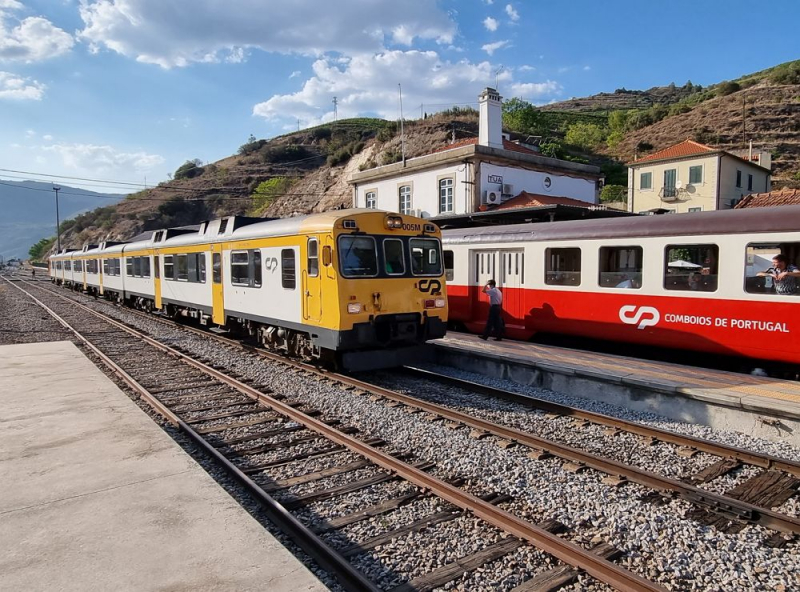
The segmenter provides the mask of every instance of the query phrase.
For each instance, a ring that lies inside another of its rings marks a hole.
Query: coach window
[[[206,255],[207,254],[203,253],[196,254],[197,259],[198,277],[199,282],[204,283],[206,282]]]
[[[212,253],[212,279],[213,283],[217,284],[221,284],[222,280],[221,270],[222,268],[221,257],[221,253]]]
[[[580,248],[548,248],[545,252],[545,284],[550,285],[580,286],[581,282],[581,252]]]
[[[196,253],[189,253],[188,256],[188,281],[194,283],[199,282],[199,275],[197,255]]]
[[[664,288],[668,290],[713,292],[717,290],[719,249],[717,245],[709,244],[695,244],[693,245],[667,245],[665,249],[664,282]]]
[[[164,255],[164,280],[174,280],[174,260],[172,255]]]
[[[451,250],[445,250],[443,253],[446,277],[446,281],[453,281],[454,277],[454,252]]]
[[[383,248],[385,264],[385,270],[388,275],[403,275],[405,272],[405,267],[403,243],[400,239],[384,239],[383,244]]]
[[[103,270],[105,275],[112,275],[109,271],[109,264],[110,260],[108,259],[104,259],[103,262]]]
[[[622,247],[601,247],[599,265],[599,287],[604,288],[622,288],[637,289],[641,288],[643,248],[634,246],[626,246]]]
[[[181,281],[188,281],[189,278],[188,273],[188,255],[180,254],[176,256],[176,261],[177,279]]]
[[[231,278],[231,283],[235,285],[249,286],[249,256],[247,251],[233,251],[231,254],[231,264],[230,268]]]
[[[149,256],[143,256],[142,259],[142,277],[146,278],[150,278],[151,274],[151,265]]]
[[[295,253],[293,249],[281,249],[281,269],[282,287],[285,289],[295,290],[296,284]]]
[[[793,296],[800,296],[800,277],[789,274],[798,273],[800,266],[800,243],[782,242],[784,243],[748,243],[746,250],[745,288],[748,293]],[[788,275],[779,280],[775,277],[781,274],[788,270]]]
[[[129,277],[133,277],[134,273],[133,264],[133,257],[126,257],[126,275]],[[167,276],[171,278],[171,273]],[[169,257],[171,263],[172,259],[173,258]],[[167,259],[165,256],[165,264]]]
[[[421,239],[411,238],[409,243],[411,254],[412,272],[414,275],[433,276],[440,276],[442,273],[442,268],[440,252],[440,245],[438,239]]]
[[[317,238],[309,238],[307,244],[307,265],[308,275],[311,277],[317,277],[319,274],[319,263],[318,242]]]
[[[360,236],[344,235],[339,237],[338,243],[339,251],[339,257],[341,272],[344,277],[375,277],[378,273],[378,268],[375,238],[368,236]]]
[[[142,273],[141,272],[141,257],[134,257],[133,260],[133,276],[137,277],[141,277]]]
[[[253,274],[252,274],[254,287],[261,287],[262,283],[261,253],[260,249],[251,251],[252,255],[253,267]]]

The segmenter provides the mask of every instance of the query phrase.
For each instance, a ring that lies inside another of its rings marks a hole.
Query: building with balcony
[[[678,213],[726,209],[733,208],[746,194],[770,191],[771,155],[762,151],[729,151],[718,149],[687,139],[687,140],[636,160],[628,165],[628,210],[635,213],[664,211]]]
[[[353,207],[381,209],[435,219],[474,213],[495,208],[523,192],[575,199],[588,206],[598,204],[601,176],[600,169],[594,166],[545,157],[536,150],[511,141],[502,133],[502,99],[495,89],[487,88],[479,96],[479,137],[459,141],[422,156],[356,173],[348,180],[353,189]]]

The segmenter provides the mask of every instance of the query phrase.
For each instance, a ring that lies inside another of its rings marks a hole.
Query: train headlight
[[[362,305],[359,303],[348,303],[347,308],[347,312],[350,314],[357,314],[362,312]]]
[[[403,224],[402,218],[399,216],[394,216],[390,215],[385,217],[385,225],[387,229],[401,229]]]
[[[437,298],[435,301],[435,307],[438,308],[444,308],[446,304],[446,300],[443,298]]]

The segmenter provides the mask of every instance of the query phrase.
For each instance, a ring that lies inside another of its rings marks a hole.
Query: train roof
[[[791,232],[800,230],[800,205],[775,207],[645,216],[636,217],[533,223],[443,230],[443,241],[452,244],[494,242],[512,242],[549,240],[629,238],[633,237],[688,236],[698,235]]]

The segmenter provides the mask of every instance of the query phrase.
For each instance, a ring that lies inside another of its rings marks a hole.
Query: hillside
[[[0,255],[7,259],[14,257],[27,258],[29,247],[43,237],[54,235],[56,215],[54,194],[52,184],[32,181],[21,182],[6,180],[2,180],[0,186],[0,210],[3,214],[0,218]],[[124,195],[93,192],[60,184],[59,211],[61,221],[66,220],[84,212],[92,210],[100,206],[112,205],[123,199]]]
[[[800,182],[800,60],[704,88],[688,83],[680,87],[672,85],[641,91],[618,90],[537,108],[517,99],[506,102],[503,125],[523,139],[534,137],[546,155],[602,166],[608,184],[624,185],[628,177],[623,164],[650,150],[657,150],[690,137],[704,143],[731,149],[745,147],[742,137],[743,105],[746,122],[746,140],[773,153],[773,183],[775,188]],[[234,155],[210,164],[188,161],[175,172],[175,179],[128,197],[119,204],[90,212],[64,224],[63,244],[73,247],[103,240],[125,240],[144,230],[197,223],[203,219],[234,214],[282,217],[349,206],[352,192],[346,181],[353,172],[401,159],[401,142],[395,122],[363,118],[336,122],[266,140],[250,137]],[[410,158],[431,152],[452,140],[477,136],[477,113],[470,109],[454,109],[405,124],[405,154]]]

